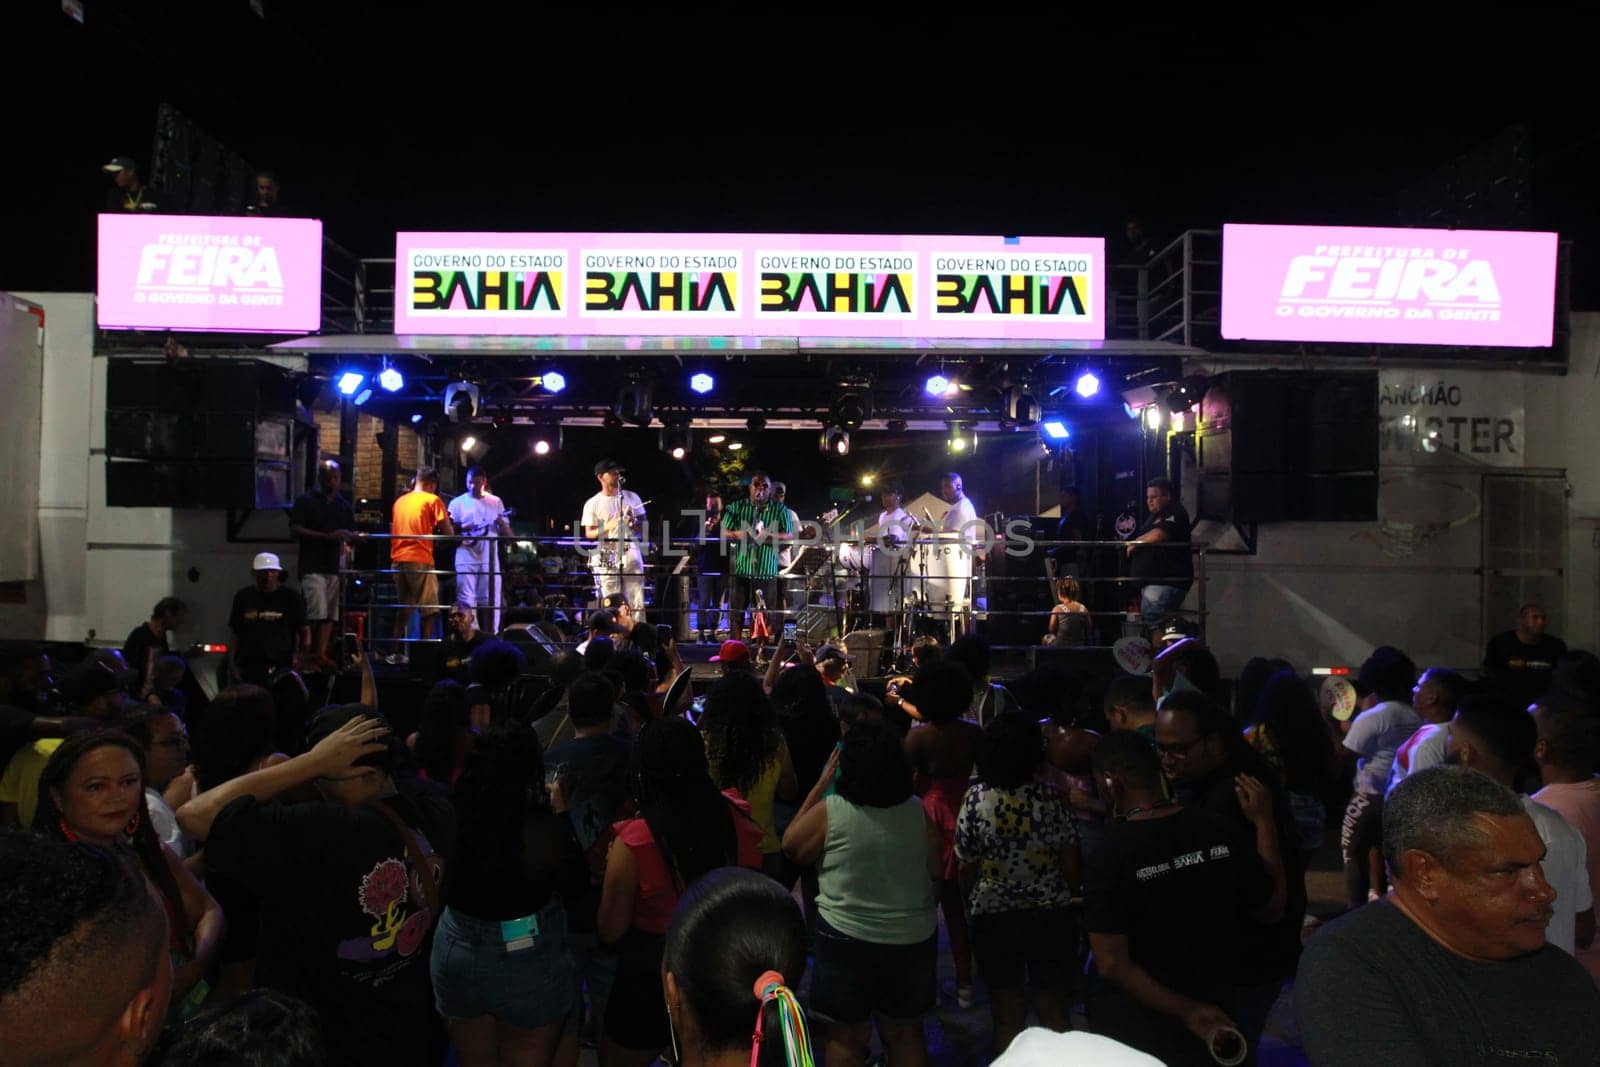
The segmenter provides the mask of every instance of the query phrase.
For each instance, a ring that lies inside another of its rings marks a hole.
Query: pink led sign
[[[312,332],[321,324],[322,223],[314,219],[104,214],[99,217],[97,321],[102,328],[251,332]]]
[[[1096,238],[743,234],[401,233],[397,235],[395,332],[416,335],[731,335],[788,337],[1104,339],[1104,241]]]
[[[1221,333],[1226,339],[1523,347],[1545,347],[1552,343],[1558,235],[1538,232],[1283,226],[1232,224],[1223,226]]]

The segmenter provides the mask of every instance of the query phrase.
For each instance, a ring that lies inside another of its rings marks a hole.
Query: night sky
[[[1576,303],[1600,304],[1600,220],[1590,179],[1600,161],[1600,136],[1578,27],[1520,22],[1504,9],[1482,24],[1462,14],[1447,31],[1336,6],[1317,22],[1173,22],[1153,5],[1104,24],[1003,5],[906,6],[893,21],[868,9],[768,6],[760,16],[673,6],[645,19],[620,6],[585,5],[587,23],[534,3],[425,5],[263,0],[264,19],[244,0],[124,3],[85,0],[86,25],[62,15],[59,0],[16,0],[6,8],[8,130],[0,289],[90,289],[93,275],[92,218],[107,185],[98,165],[121,152],[148,161],[157,105],[166,100],[247,160],[281,173],[286,199],[325,219],[329,236],[362,255],[391,255],[394,229],[764,230],[1115,235],[1128,211],[1144,214],[1159,237],[1227,221],[1397,224],[1397,195],[1517,122],[1528,128],[1532,224],[1577,239]]]

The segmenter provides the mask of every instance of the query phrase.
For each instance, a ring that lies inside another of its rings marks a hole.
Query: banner
[[[1521,377],[1502,373],[1427,369],[1389,369],[1379,371],[1380,463],[1384,465],[1408,465],[1430,462],[1430,457],[1498,466],[1526,466],[1525,407]]]
[[[321,326],[322,223],[313,219],[114,214],[99,215],[97,322],[100,328],[240,332],[312,332]]]
[[[1533,232],[1276,226],[1228,224],[1223,227],[1221,334],[1226,339],[1508,347],[1548,347],[1552,342],[1558,236],[1554,233]]]
[[[399,334],[597,335],[624,334],[879,338],[1104,339],[1104,242],[1097,238],[734,234],[404,233],[397,234],[395,332]]]

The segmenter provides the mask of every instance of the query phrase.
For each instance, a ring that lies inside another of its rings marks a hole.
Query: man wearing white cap
[[[585,502],[580,523],[583,537],[596,543],[589,553],[589,565],[595,577],[599,599],[619,593],[626,599],[636,620],[642,620],[645,614],[644,567],[640,541],[646,530],[646,507],[636,493],[623,488],[625,468],[614,460],[602,459],[593,468],[601,490]]]
[[[276,553],[263,552],[256,555],[253,562],[254,583],[235,593],[229,619],[229,626],[234,635],[229,672],[229,681],[266,685],[274,671],[293,666],[298,650],[309,647],[309,632],[302,599],[298,592],[282,585],[282,565]]]

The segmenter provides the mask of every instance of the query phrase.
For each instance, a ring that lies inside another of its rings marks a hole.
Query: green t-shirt
[[[826,798],[828,824],[823,852],[818,862],[818,913],[835,929],[848,936],[878,944],[917,944],[932,936],[936,928],[936,899],[928,868],[928,841],[923,804],[914,796],[890,808],[860,807],[835,794]]]
[[[783,532],[794,533],[789,520],[789,512],[786,506],[771,499],[759,506],[747,499],[733,501],[725,506],[722,517],[723,531],[754,530],[759,522],[765,533]],[[735,576],[759,579],[770,579],[776,577],[779,567],[778,559],[779,544],[765,537],[752,537],[736,541],[732,571]]]

